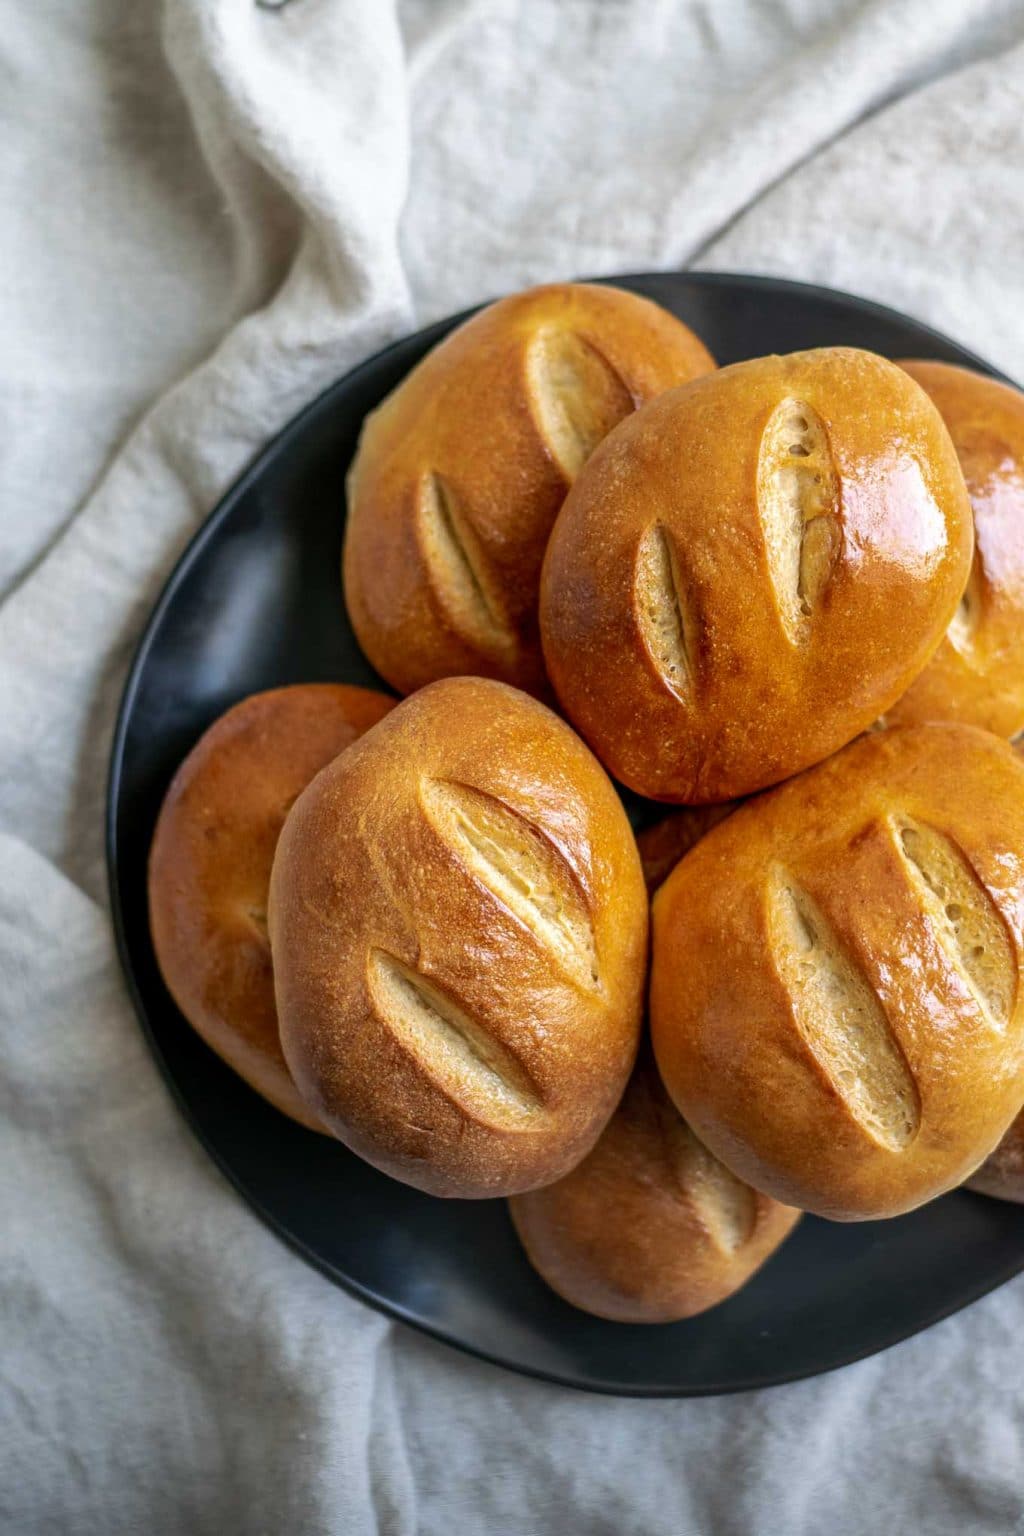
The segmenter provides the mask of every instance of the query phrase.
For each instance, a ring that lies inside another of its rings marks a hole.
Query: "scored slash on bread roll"
[[[678,1114],[662,1084],[646,1041],[621,1103],[591,1153],[560,1181],[510,1199],[510,1214],[530,1262],[546,1282],[569,1303],[603,1318],[630,1323],[659,1323],[691,1317],[726,1299],[745,1284],[792,1230],[800,1215],[734,1177],[701,1143]],[[656,890],[669,870],[731,807],[681,810],[640,834],[638,840],[648,889]]]
[[[247,1083],[290,1117],[314,1129],[323,1129],[296,1089],[284,1061],[278,1031],[267,920],[267,902],[271,868],[278,836],[292,802],[326,764],[386,715],[396,702],[380,693],[348,685],[312,684],[279,688],[248,697],[228,710],[207,730],[179,768],[163,802],[150,853],[148,877],[150,925],[157,958],[165,983],[182,1013],[199,1034]]]
[[[496,681],[464,678],[439,681],[402,703],[373,735],[323,772],[295,804],[279,842],[271,882],[270,925],[282,1046],[296,1083],[325,1124],[354,1151],[386,1172],[432,1194],[469,1197],[507,1194],[555,1179],[587,1154],[617,1103],[636,1054],[646,967],[647,903],[636,847],[620,802],[599,764],[563,722],[537,701]]]
[[[959,457],[972,506],[975,532],[975,550],[970,576],[947,634],[926,668],[887,715],[888,723],[909,723],[929,719],[949,719],[980,726],[1008,738],[1024,729],[1024,393],[969,370],[938,362],[908,361],[899,364],[931,397],[943,417]]]
[[[662,395],[612,429],[580,473],[555,522],[541,577],[540,621],[548,674],[566,713],[612,773],[636,791],[658,799],[696,803],[731,799],[773,783],[825,757],[861,732],[903,692],[942,640],[968,576],[972,544],[970,507],[954,448],[935,406],[903,370],[871,353],[834,347],[736,364]]]
[[[498,678],[535,693],[547,694],[537,626],[537,591],[544,548],[567,488],[606,433],[640,404],[666,389],[715,368],[710,354],[686,326],[651,301],[606,285],[556,284],[514,295],[485,308],[441,341],[366,421],[349,478],[343,572],[347,607],[360,644],[379,672],[404,694],[445,675],[472,674]]]
[[[778,1198],[835,1220],[894,1216],[942,1193],[971,1174],[997,1143],[1020,1106],[1024,1064],[1024,1006],[1019,987],[1024,906],[1024,767],[1005,743],[971,727],[937,724],[872,733],[788,784],[739,808],[686,855],[655,898],[651,1017],[656,1056],[667,1090],[701,1139],[738,1175]]]

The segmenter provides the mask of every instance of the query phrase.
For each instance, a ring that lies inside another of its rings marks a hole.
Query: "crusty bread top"
[[[544,696],[548,693],[537,630],[537,589],[545,545],[568,486],[605,433],[644,400],[714,367],[714,360],[691,331],[668,312],[640,296],[607,285],[555,284],[519,293],[488,306],[448,335],[366,421],[349,479],[343,574],[348,610],[361,645],[380,673],[404,693],[445,675],[468,674],[496,677]]]
[[[736,364],[662,395],[616,427],[593,454],[567,497],[551,536],[541,581],[541,626],[549,675],[569,716],[612,772],[637,791],[657,798],[691,803],[729,799],[780,780],[842,746],[898,698],[941,641],[968,575],[972,545],[970,506],[952,443],[935,406],[903,370],[870,352],[830,348]]]
[[[1024,393],[969,370],[938,362],[908,361],[900,364],[935,402],[949,430],[960,461],[972,505],[975,533],[975,552],[970,576],[953,620],[933,659],[886,716],[890,723],[911,723],[926,719],[959,720],[1010,738],[1024,728]]]
[[[1024,767],[1006,744],[969,726],[933,725],[873,733],[791,782],[742,806],[687,854],[655,898],[651,1005],[654,1046],[667,1088],[698,1134],[735,1173],[789,1203],[840,1219],[898,1214],[960,1183],[993,1148],[1019,1107],[1024,1055],[1024,1007],[1019,984],[1024,918]]]
[[[462,677],[438,682],[402,703],[364,745],[330,766],[298,800],[281,835],[272,876],[270,921],[281,1032],[286,1059],[305,1097],[340,1138],[378,1167],[434,1193],[473,1196],[507,1193],[555,1178],[585,1154],[614,1108],[632,1064],[638,1038],[646,956],[647,904],[635,844],[619,800],[596,760],[564,723],[538,702],[497,682]]]
[[[297,1092],[284,1063],[278,1033],[267,922],[267,897],[275,844],[289,808],[316,773],[392,709],[394,700],[380,693],[347,685],[305,684],[271,690],[247,697],[220,716],[206,731],[178,769],[161,808],[148,863],[150,922],[157,957],[167,986],[191,1025],[247,1082],[293,1118],[319,1129],[316,1117]]]

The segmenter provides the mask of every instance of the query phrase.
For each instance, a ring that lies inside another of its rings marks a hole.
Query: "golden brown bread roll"
[[[695,1315],[739,1290],[791,1231],[800,1215],[735,1178],[693,1135],[667,1096],[646,1040],[620,1105],[591,1153],[560,1181],[510,1200],[510,1213],[531,1264],[553,1289],[571,1304],[602,1317],[633,1323],[671,1321]],[[656,889],[677,859],[730,810],[724,806],[678,811],[638,837],[647,888]]]
[[[936,408],[901,368],[868,352],[832,348],[742,362],[663,395],[614,429],[590,458],[563,505],[551,537],[541,583],[541,627],[549,676],[567,713],[611,772],[637,791],[655,798],[695,803],[729,799],[778,781],[841,747],[894,703],[940,643],[967,579],[972,545],[970,507],[954,449]]]
[[[641,402],[714,366],[712,357],[688,328],[660,307],[632,293],[602,285],[562,284],[537,288],[494,303],[464,323],[431,352],[366,422],[349,478],[343,578],[348,611],[362,647],[379,672],[404,694],[442,676],[470,673],[502,679],[533,692],[547,693],[537,627],[537,588],[545,545],[567,488],[598,440]]]
[[[1024,914],[1024,767],[1006,743],[971,727],[937,724],[870,734],[790,783],[739,808],[685,856],[655,898],[651,1018],[655,1055],[669,1094],[698,1135],[735,1174],[789,1204],[840,1220],[898,1215],[962,1182],[994,1148],[1020,1106],[1024,1045],[1024,1007],[1019,984]]]
[[[966,1182],[968,1188],[980,1193],[1015,1203],[1024,1203],[1024,1112],[1017,1115],[995,1150]]]
[[[981,1193],[1013,1202],[1024,1203],[1024,1109],[1021,1109],[995,1150],[967,1182],[967,1187]],[[1024,745],[1019,741],[1013,745],[1018,757],[1024,756]],[[1020,1086],[1024,1094],[1024,1078]]]
[[[1024,729],[1024,395],[1011,387],[965,369],[938,362],[908,361],[900,365],[926,390],[942,414],[958,454],[972,504],[975,533],[975,552],[970,577],[949,630],[931,661],[887,715],[888,723],[911,723],[927,719],[961,720],[1009,738]]]
[[[392,708],[395,701],[370,690],[342,685],[314,684],[280,688],[254,695],[233,706],[206,731],[176,773],[161,808],[149,859],[149,911],[154,948],[164,980],[182,1013],[202,1037],[244,1080],[285,1113],[311,1128],[322,1129],[296,1089],[283,1059],[278,1032],[266,911],[270,874],[277,838],[291,804],[314,776]]]
[[[646,958],[647,902],[635,844],[621,804],[599,764],[566,725],[536,700],[495,681],[464,678],[440,681],[403,702],[375,732],[324,771],[296,802],[279,840],[271,882],[270,927],[284,1056],[303,1095],[338,1138],[377,1167],[432,1194],[473,1197],[513,1193],[557,1178],[586,1154],[614,1109],[633,1063],[639,1032]]]
[[[675,811],[642,830],[636,837],[648,891],[653,894],[669,875],[681,858],[715,826],[731,814],[737,802],[724,802],[719,804],[683,808]]]
[[[693,1316],[722,1301],[745,1284],[791,1231],[801,1213],[777,1202],[734,1177],[693,1135],[667,1096],[648,1051],[644,1049],[617,1111],[588,1157],[559,1181],[510,1200],[510,1212],[518,1235],[535,1270],[567,1302],[600,1317],[631,1323],[667,1322]]]

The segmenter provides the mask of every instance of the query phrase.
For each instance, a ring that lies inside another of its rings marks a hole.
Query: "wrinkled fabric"
[[[537,1383],[465,1358],[363,1308],[281,1246],[229,1188],[181,1122],[147,1053],[116,964],[104,891],[103,798],[113,719],[133,645],[171,564],[198,523],[261,445],[322,387],[382,344],[429,319],[535,280],[685,266],[771,273],[840,286],[905,309],[1024,378],[1024,0],[418,0],[163,0],[2,0],[0,36],[0,335],[0,1163],[0,1529],[17,1533],[468,1532],[841,1536],[885,1530],[980,1536],[1022,1530],[1024,1284],[1018,1281],[901,1347],[823,1378],[742,1397],[677,1403],[598,1399]]]

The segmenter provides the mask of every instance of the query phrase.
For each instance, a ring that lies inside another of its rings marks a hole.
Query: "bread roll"
[[[592,456],[566,500],[551,537],[542,577],[541,624],[548,674],[569,716],[613,774],[644,795],[686,803],[724,801],[778,781],[842,747],[896,701],[936,649],[952,617],[969,572],[972,544],[970,507],[956,455],[940,416],[923,391],[897,366],[867,352],[833,347],[737,364],[663,395],[614,429]]]
[[[909,723],[929,719],[959,720],[1010,738],[1024,728],[1024,393],[971,371],[943,363],[911,361],[900,364],[928,393],[943,416],[960,459],[973,510],[976,547],[970,576],[953,620],[935,655],[907,692],[887,714],[888,723]]]
[[[995,1150],[967,1182],[967,1187],[981,1193],[1013,1202],[1024,1203],[1024,1109],[1021,1109]],[[1024,745],[1019,740],[1013,747],[1019,758],[1024,755]],[[1020,1086],[1024,1098],[1024,1078]]]
[[[660,1323],[691,1317],[714,1306],[743,1286],[791,1231],[800,1214],[735,1178],[693,1135],[668,1098],[649,1053],[644,1050],[619,1107],[597,1144],[583,1162],[555,1184],[512,1198],[509,1211],[530,1262],[546,1282],[570,1304],[600,1317],[628,1323]]]
[[[510,1200],[510,1214],[531,1263],[546,1282],[569,1303],[601,1317],[632,1323],[666,1322],[692,1316],[724,1300],[744,1284],[791,1231],[800,1214],[736,1179],[692,1134],[667,1096],[646,1041],[621,1103],[590,1155],[560,1181]],[[722,819],[728,812],[718,807],[676,813],[637,841],[652,852],[643,867],[649,890],[661,884],[668,847],[692,846],[702,834],[699,824]]]
[[[231,708],[208,729],[179,768],[163,802],[150,852],[148,885],[151,932],[160,972],[179,1009],[200,1035],[245,1081],[286,1114],[312,1128],[323,1129],[296,1089],[285,1065],[278,1033],[266,912],[271,865],[278,836],[293,800],[327,764],[388,712],[395,702],[382,694],[344,685],[314,684],[280,688],[251,696]]]
[[[735,809],[735,802],[725,802],[720,804],[684,808],[674,811],[641,831],[637,836],[637,843],[648,889],[652,894],[662,884],[682,857]]]
[[[995,1150],[967,1181],[967,1187],[979,1193],[1015,1203],[1024,1203],[1024,1112],[1020,1112],[1013,1121]]]
[[[620,1097],[637,1048],[646,962],[647,904],[635,843],[619,800],[599,765],[567,726],[541,704],[497,681],[465,678],[440,681],[402,703],[371,737],[328,768],[296,802],[279,841],[271,883],[270,927],[284,1056],[303,1095],[339,1139],[377,1167],[432,1194],[472,1197],[508,1194],[558,1178],[589,1151]]]
[[[468,673],[499,678],[533,692],[546,693],[536,616],[539,572],[550,529],[569,485],[597,441],[641,402],[714,366],[711,356],[687,327],[649,300],[605,285],[563,284],[538,288],[501,300],[478,313],[438,345],[366,421],[349,480],[343,575],[347,607],[360,644],[379,672],[404,694],[442,676]]]
[[[937,724],[870,734],[785,786],[740,807],[684,857],[655,898],[651,1018],[654,1049],[669,1094],[697,1134],[735,1174],[787,1203],[839,1220],[892,1216],[962,1183],[993,1149],[1020,1107],[1024,1046],[1024,1007],[1019,986],[1024,908],[1024,767],[1007,744],[971,727]]]

